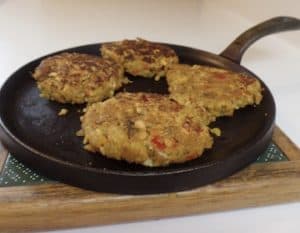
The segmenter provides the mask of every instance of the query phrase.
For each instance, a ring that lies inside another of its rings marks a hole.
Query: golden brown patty
[[[222,116],[229,116],[233,115],[234,110],[244,107],[247,105],[258,104],[262,101],[262,90],[260,82],[256,79],[245,75],[221,69],[197,65],[193,66],[185,65],[174,65],[167,73],[167,80],[169,87],[170,97],[175,100],[184,105],[201,106],[205,107],[212,114],[217,117]]]
[[[37,85],[41,92],[41,96],[51,100],[54,100],[63,103],[75,103],[94,102],[102,100],[113,95],[115,90],[121,87],[126,80],[123,75],[124,71],[120,65],[111,60],[105,59],[95,56],[85,54],[73,53],[64,53],[45,58],[35,70],[33,76],[37,81]]]
[[[174,50],[166,46],[144,40],[138,39],[136,40],[124,40],[120,42],[107,43],[102,45],[101,50],[102,56],[107,58],[111,58],[124,66],[125,71],[135,76],[142,76],[148,78],[154,77],[158,79],[163,76],[165,76],[166,71],[170,65],[178,63],[178,58]]]
[[[81,119],[82,125],[82,133],[84,136],[85,149],[94,152],[99,152],[110,158],[141,164],[147,166],[164,166],[173,163],[180,163],[197,158],[202,154],[205,149],[212,147],[213,140],[209,133],[209,128],[200,122],[208,116],[204,116],[206,113],[203,109],[203,116],[196,114],[192,109],[183,106],[163,95],[148,93],[121,93],[103,102],[95,103],[87,107],[86,112]]]

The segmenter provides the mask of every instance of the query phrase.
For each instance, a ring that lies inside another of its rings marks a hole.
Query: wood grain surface
[[[292,154],[291,161],[253,164],[243,170],[224,180],[192,190],[176,193],[149,195],[121,195],[92,192],[62,184],[50,184],[26,186],[0,188],[0,231],[17,231],[21,232],[79,227],[103,224],[109,224],[167,217],[197,214],[215,211],[224,211],[234,209],[260,206],[300,200],[300,153],[298,148],[277,128],[274,133],[274,141],[287,155]]]

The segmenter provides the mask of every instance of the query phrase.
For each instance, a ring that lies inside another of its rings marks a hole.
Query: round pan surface
[[[98,154],[90,153],[83,149],[82,138],[76,136],[76,131],[80,129],[80,111],[85,105],[77,105],[61,104],[41,98],[35,82],[31,76],[31,73],[44,57],[28,63],[18,70],[5,82],[0,91],[0,137],[3,143],[14,156],[32,168],[51,178],[73,185],[93,190],[105,192],[140,194],[159,193],[185,190],[204,185],[228,176],[254,161],[266,149],[270,142],[275,119],[275,106],[273,98],[267,86],[261,81],[264,88],[262,103],[256,107],[250,106],[235,112],[234,116],[220,118],[210,126],[220,127],[223,136],[215,138],[213,149],[208,150],[199,158],[186,163],[157,168],[150,168],[121,161],[112,160]],[[182,46],[166,44],[175,50],[179,56],[181,63],[208,65],[245,73],[257,78],[254,74],[238,64],[239,61],[233,59],[232,53],[224,51],[221,57],[207,52]],[[131,92],[142,91],[146,92],[167,93],[167,84],[163,78],[158,82],[153,80],[136,77],[128,77],[134,82],[127,85],[122,89]],[[101,44],[94,44],[64,50],[59,52],[77,52],[98,55]],[[61,108],[67,108],[70,112],[62,117],[57,115]],[[225,58],[227,54],[229,58]]]

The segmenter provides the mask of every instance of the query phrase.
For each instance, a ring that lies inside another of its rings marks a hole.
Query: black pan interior
[[[223,136],[215,138],[213,149],[207,151],[198,159],[182,164],[159,168],[149,168],[125,162],[108,159],[98,154],[90,153],[82,149],[82,138],[75,135],[76,131],[80,129],[80,123],[79,118],[85,105],[60,104],[39,97],[39,92],[30,74],[40,62],[41,58],[27,64],[14,73],[6,82],[0,91],[0,102],[1,138],[10,151],[14,152],[16,157],[39,171],[56,179],[79,186],[101,191],[107,191],[131,193],[146,193],[175,191],[197,186],[196,182],[186,180],[187,184],[176,186],[176,182],[172,181],[169,188],[163,188],[161,183],[158,187],[154,186],[148,190],[138,185],[139,180],[133,181],[132,177],[161,177],[165,175],[185,173],[187,176],[189,171],[193,173],[202,169],[201,176],[205,176],[205,169],[209,168],[216,173],[221,173],[214,178],[200,178],[198,184],[204,184],[228,175],[244,166],[251,161],[255,160],[259,154],[264,151],[271,137],[271,131],[274,123],[275,107],[272,95],[264,83],[264,98],[260,105],[247,107],[236,112],[233,117],[221,117],[210,126],[220,127]],[[245,68],[226,59],[203,51],[176,45],[169,45],[178,53],[181,63],[210,65],[256,76]],[[129,76],[133,83],[127,85],[121,91],[136,92],[140,91],[161,93],[168,94],[165,78],[158,81]],[[97,176],[102,176],[117,175],[122,183],[122,177],[131,177],[133,188],[128,190],[124,188],[117,189],[103,188]],[[95,44],[64,50],[70,52],[78,52],[99,55],[99,44]],[[83,184],[88,178],[82,181],[74,175],[73,181],[67,167],[72,167],[75,171],[90,178],[88,186]],[[57,114],[61,108],[66,108],[70,111],[66,116],[60,117]],[[228,162],[232,159],[227,169],[220,164]],[[241,157],[234,163],[234,157],[245,156],[244,163]],[[53,174],[55,169],[61,174]],[[193,185],[187,185],[190,181]]]

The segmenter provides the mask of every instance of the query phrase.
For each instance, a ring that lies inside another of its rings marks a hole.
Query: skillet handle
[[[300,29],[300,20],[296,18],[290,17],[282,16],[278,17],[272,18],[257,25],[249,29],[243,33],[232,42],[220,55],[221,56],[231,60],[239,65],[243,55],[246,50],[257,40],[263,37],[274,33],[292,30]]]

